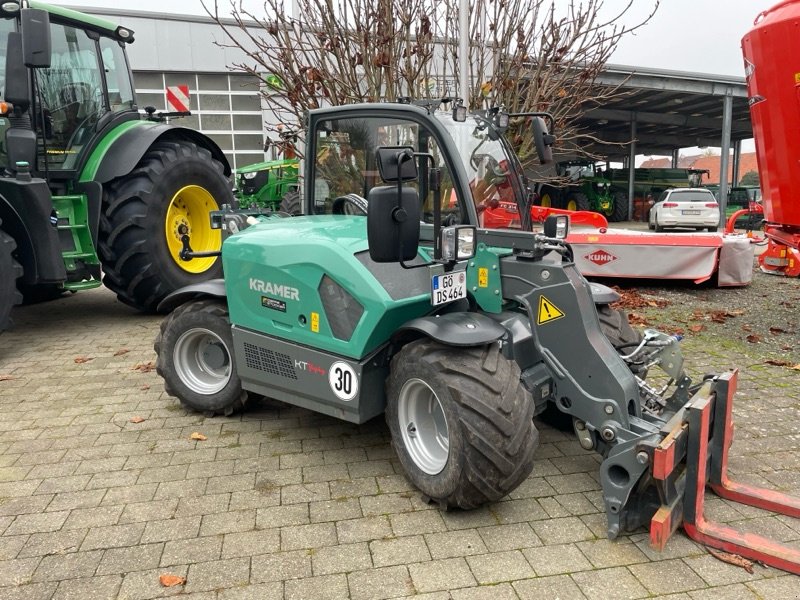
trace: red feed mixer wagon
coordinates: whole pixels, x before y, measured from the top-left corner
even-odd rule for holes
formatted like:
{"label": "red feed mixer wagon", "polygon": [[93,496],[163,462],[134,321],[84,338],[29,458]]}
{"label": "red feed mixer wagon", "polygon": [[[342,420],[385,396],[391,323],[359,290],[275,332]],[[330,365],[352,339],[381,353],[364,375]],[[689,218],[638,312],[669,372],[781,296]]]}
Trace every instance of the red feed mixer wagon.
{"label": "red feed mixer wagon", "polygon": [[763,271],[790,276],[800,276],[800,0],[786,0],[759,14],[755,20],[753,29],[744,36],[742,42],[749,101],[762,191],[766,225],[765,232],[769,241],[767,249],[758,259]]}

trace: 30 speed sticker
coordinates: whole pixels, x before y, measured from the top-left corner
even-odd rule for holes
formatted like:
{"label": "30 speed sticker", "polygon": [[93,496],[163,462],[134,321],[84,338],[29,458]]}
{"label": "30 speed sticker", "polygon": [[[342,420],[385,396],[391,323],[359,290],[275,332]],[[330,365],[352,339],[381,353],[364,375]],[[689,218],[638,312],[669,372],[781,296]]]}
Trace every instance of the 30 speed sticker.
{"label": "30 speed sticker", "polygon": [[329,370],[329,383],[333,392],[340,400],[349,401],[353,399],[358,393],[358,380],[355,370],[347,363],[339,361],[332,364]]}

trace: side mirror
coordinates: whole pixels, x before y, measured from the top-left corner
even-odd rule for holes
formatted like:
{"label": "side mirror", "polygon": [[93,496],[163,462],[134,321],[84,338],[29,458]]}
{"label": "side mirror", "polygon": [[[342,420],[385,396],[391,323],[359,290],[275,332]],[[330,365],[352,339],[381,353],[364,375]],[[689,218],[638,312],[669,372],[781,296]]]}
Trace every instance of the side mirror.
{"label": "side mirror", "polygon": [[389,262],[408,261],[417,257],[420,229],[420,205],[417,190],[411,187],[404,187],[400,190],[395,186],[380,186],[370,189],[368,195],[367,228],[370,257],[376,262]]}
{"label": "side mirror", "polygon": [[28,72],[23,62],[23,45],[22,34],[18,32],[9,32],[6,52],[4,100],[12,104],[23,113],[27,111],[30,105],[28,85]]}
{"label": "side mirror", "polygon": [[552,147],[555,142],[555,137],[549,133],[544,119],[540,117],[533,117],[532,122],[533,136],[536,149],[541,164],[549,164],[553,162],[553,156]]}
{"label": "side mirror", "polygon": [[387,183],[397,183],[417,180],[417,168],[413,150],[410,146],[400,146],[396,147],[379,147],[376,152],[377,163],[380,175],[383,181]]}
{"label": "side mirror", "polygon": [[22,36],[23,61],[25,66],[31,68],[49,68],[51,64],[51,42],[49,16],[47,11],[41,9],[23,8],[20,14],[21,22],[20,29]]}

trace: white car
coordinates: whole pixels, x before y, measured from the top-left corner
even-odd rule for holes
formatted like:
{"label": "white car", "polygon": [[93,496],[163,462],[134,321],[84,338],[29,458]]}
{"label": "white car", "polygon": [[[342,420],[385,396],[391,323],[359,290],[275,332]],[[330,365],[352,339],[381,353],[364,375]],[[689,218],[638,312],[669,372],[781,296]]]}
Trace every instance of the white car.
{"label": "white car", "polygon": [[717,231],[720,219],[720,211],[719,206],[712,192],[704,188],[672,188],[662,192],[650,210],[649,217],[649,228],[658,232],[668,227],[690,227],[699,230]]}

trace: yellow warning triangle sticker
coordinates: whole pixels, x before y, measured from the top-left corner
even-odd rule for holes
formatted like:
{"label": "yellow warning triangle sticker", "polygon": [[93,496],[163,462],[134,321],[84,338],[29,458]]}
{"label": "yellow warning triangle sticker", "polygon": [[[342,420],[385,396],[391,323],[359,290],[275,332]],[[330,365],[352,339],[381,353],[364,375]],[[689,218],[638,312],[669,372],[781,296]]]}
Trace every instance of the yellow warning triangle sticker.
{"label": "yellow warning triangle sticker", "polygon": [[564,312],[555,306],[552,302],[542,295],[539,300],[537,321],[537,325],[541,325],[554,320],[561,318],[565,316]]}

